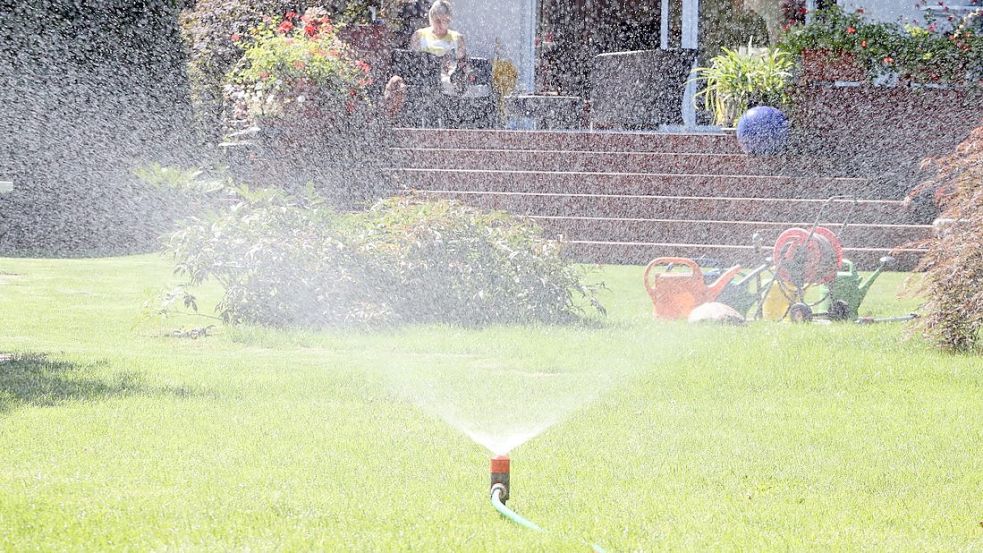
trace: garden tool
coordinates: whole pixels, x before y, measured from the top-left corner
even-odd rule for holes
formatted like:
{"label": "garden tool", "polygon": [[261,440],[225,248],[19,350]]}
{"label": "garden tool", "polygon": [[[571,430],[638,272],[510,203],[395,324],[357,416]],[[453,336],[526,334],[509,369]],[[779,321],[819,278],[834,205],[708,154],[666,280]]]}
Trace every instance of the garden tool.
{"label": "garden tool", "polygon": [[858,324],[865,325],[881,323],[898,322],[906,322],[914,320],[920,316],[916,313],[909,313],[909,314],[900,316],[883,318],[865,317],[858,318],[855,322]]}
{"label": "garden tool", "polygon": [[774,276],[763,292],[758,314],[762,318],[769,320],[782,320],[787,317],[796,322],[811,320],[812,309],[805,301],[806,291],[812,286],[832,282],[842,264],[842,246],[837,236],[827,228],[816,225],[809,230],[795,227],[788,229],[780,234],[773,249]]}
{"label": "garden tool", "polygon": [[[728,305],[745,316],[751,308],[761,298],[761,274],[772,266],[770,262],[766,262],[743,276],[736,278],[721,292],[716,301]],[[752,290],[751,284],[753,280],[755,285]]]}
{"label": "garden tool", "polygon": [[[714,301],[717,297],[738,273],[742,267],[735,266],[727,270],[712,284],[706,285],[700,266],[693,260],[686,258],[657,258],[647,265],[643,278],[645,287],[653,304],[653,313],[656,318],[674,320],[687,318],[695,306]],[[671,273],[675,265],[680,265],[691,269],[688,273]],[[667,265],[667,272],[653,273],[654,268]]]}
{"label": "garden tool", "polygon": [[838,271],[833,281],[825,285],[824,299],[819,306],[827,313],[830,320],[840,321],[855,320],[859,317],[859,308],[871,286],[887,266],[894,264],[894,258],[886,256],[880,259],[880,263],[876,270],[863,282],[853,262],[846,260],[842,261],[844,270]]}

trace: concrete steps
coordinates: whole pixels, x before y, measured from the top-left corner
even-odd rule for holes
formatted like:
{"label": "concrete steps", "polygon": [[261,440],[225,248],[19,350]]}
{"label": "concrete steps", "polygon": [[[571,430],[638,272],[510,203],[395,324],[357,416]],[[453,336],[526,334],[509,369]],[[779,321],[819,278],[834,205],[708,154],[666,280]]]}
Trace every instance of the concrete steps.
{"label": "concrete steps", "polygon": [[471,130],[437,129],[397,129],[396,134],[401,137],[401,146],[405,148],[425,149],[429,148],[466,149],[540,150],[606,152],[653,152],[742,154],[742,152],[731,134],[683,134],[624,132],[539,131]]}
{"label": "concrete steps", "polygon": [[[792,226],[808,228],[813,222],[718,221],[703,221],[618,218],[533,216],[533,219],[549,233],[573,237],[592,236],[594,241],[613,242],[630,242],[634,241],[652,243],[668,242],[682,244],[713,244],[733,246],[748,246],[752,244],[752,237],[757,233],[764,244],[772,246],[780,233]],[[829,223],[829,228],[838,234],[845,244],[864,244],[870,248],[889,249],[899,244],[909,243],[921,239],[924,234],[924,227],[917,225],[852,225],[844,228]]]}
{"label": "concrete steps", "polygon": [[[810,199],[709,197],[583,194],[529,193],[447,190],[426,191],[427,196],[452,199],[481,208],[503,210],[522,215],[569,216],[605,218],[643,218],[659,215],[672,219],[696,221],[752,221],[793,222],[814,219],[827,201]],[[901,200],[862,200],[857,202],[849,201],[834,201],[825,208],[821,222],[831,225],[840,224],[845,220],[873,224],[915,224],[914,215],[904,210]]]}
{"label": "concrete steps", "polygon": [[758,198],[777,198],[824,199],[833,196],[860,193],[864,197],[876,197],[891,199],[891,194],[878,190],[877,184],[864,179],[778,176],[765,175],[761,176],[700,174],[530,171],[471,169],[431,169],[407,168],[394,171],[397,182],[405,188],[420,190],[439,190],[464,182],[470,192],[490,192],[606,194],[707,197],[712,196]]}
{"label": "concrete steps", "polygon": [[[828,175],[823,160],[792,158],[753,158],[742,154],[732,134],[686,134],[402,129],[392,172],[398,187],[430,197],[453,199],[477,207],[502,210],[534,218],[548,235],[569,241],[568,254],[581,262],[644,263],[657,256],[682,256],[758,264],[751,237],[758,233],[768,250],[781,230],[794,226],[809,227],[822,212],[821,223],[839,231],[844,221],[849,223],[841,235],[848,256],[863,267],[873,267],[879,258],[893,251],[903,269],[915,265],[920,251],[898,247],[926,237],[932,228],[916,213],[906,208],[891,182]],[[830,196],[850,195],[857,199],[826,201]]]}
{"label": "concrete steps", "polygon": [[396,162],[405,168],[431,168],[465,170],[497,170],[555,172],[593,172],[739,175],[772,175],[775,170],[769,165],[740,154],[653,152],[598,152],[567,150],[501,150],[479,149],[422,149],[400,148],[395,150]]}

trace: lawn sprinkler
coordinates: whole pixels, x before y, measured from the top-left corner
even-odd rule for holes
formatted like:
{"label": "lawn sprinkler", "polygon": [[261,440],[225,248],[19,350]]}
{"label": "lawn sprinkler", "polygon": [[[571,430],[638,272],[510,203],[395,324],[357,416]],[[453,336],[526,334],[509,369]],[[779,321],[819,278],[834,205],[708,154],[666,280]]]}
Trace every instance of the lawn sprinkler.
{"label": "lawn sprinkler", "polygon": [[508,500],[509,496],[510,468],[510,458],[504,454],[491,458],[491,486],[490,490],[493,498],[498,491],[498,497],[503,504]]}
{"label": "lawn sprinkler", "polygon": [[[655,259],[648,264],[643,275],[643,282],[653,305],[653,314],[657,319],[675,320],[687,318],[694,308],[705,303],[715,301],[717,297],[742,269],[739,265],[726,270],[713,284],[706,284],[701,268],[693,259],[665,257]],[[690,269],[688,273],[671,273],[677,264]],[[654,268],[666,266],[666,272],[655,273]]]}
{"label": "lawn sprinkler", "polygon": [[889,256],[880,258],[880,263],[876,270],[863,282],[853,262],[848,260],[843,261],[843,270],[837,272],[835,279],[830,283],[824,286],[823,300],[819,303],[820,308],[824,310],[830,320],[839,321],[853,321],[858,319],[860,306],[874,281],[878,278],[885,268],[893,265],[895,259]]}
{"label": "lawn sprinkler", "polygon": [[[490,498],[493,506],[500,514],[515,523],[528,529],[541,532],[545,531],[540,526],[520,515],[504,504],[509,497],[510,481],[510,458],[506,455],[499,455],[491,458]],[[595,553],[605,553],[604,549],[595,544],[590,544],[591,550]]]}

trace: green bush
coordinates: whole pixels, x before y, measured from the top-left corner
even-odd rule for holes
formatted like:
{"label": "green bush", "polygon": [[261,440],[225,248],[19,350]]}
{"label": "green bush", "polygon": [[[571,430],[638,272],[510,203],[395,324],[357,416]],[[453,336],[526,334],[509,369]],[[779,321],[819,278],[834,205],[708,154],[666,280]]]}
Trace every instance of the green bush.
{"label": "green bush", "polygon": [[581,295],[598,309],[592,287],[583,284],[581,272],[561,258],[559,244],[543,238],[538,227],[500,212],[483,212],[450,202],[427,202],[404,198],[385,200],[366,212],[344,215],[333,212],[313,193],[299,199],[278,191],[241,191],[237,203],[210,218],[199,218],[170,238],[169,249],[177,261],[177,271],[187,276],[189,288],[214,278],[226,291],[216,310],[226,322],[310,327],[421,323],[444,323],[470,326],[503,323],[569,323],[584,316],[574,297]]}
{"label": "green bush", "polygon": [[485,212],[448,201],[420,201],[404,197],[397,197],[379,203],[367,212],[351,217],[348,224],[354,244],[382,269],[388,300],[403,322],[437,322],[470,325],[535,322],[559,323],[575,321],[581,313],[574,300],[576,294],[593,301],[592,289],[581,282],[582,274],[561,257],[561,244],[544,239],[541,230],[533,224],[501,212]]}
{"label": "green bush", "polygon": [[224,289],[224,295],[216,309],[224,321],[232,324],[247,323],[277,327],[315,327],[387,322],[391,317],[386,312],[373,270],[363,264],[371,261],[349,246],[336,227],[337,215],[313,195],[298,199],[276,190],[251,191],[246,187],[237,190],[237,200],[227,209],[207,217],[196,218],[188,225],[171,236],[168,245],[177,262],[176,272],[188,278],[187,287],[195,287],[210,279],[216,280]]}
{"label": "green bush", "polygon": [[979,350],[983,323],[983,126],[975,130],[951,155],[930,161],[937,173],[916,191],[933,190],[943,209],[937,235],[926,243],[928,250],[919,267],[926,272],[923,291],[928,299],[924,309],[927,315],[919,321],[920,329],[941,348],[958,351]]}

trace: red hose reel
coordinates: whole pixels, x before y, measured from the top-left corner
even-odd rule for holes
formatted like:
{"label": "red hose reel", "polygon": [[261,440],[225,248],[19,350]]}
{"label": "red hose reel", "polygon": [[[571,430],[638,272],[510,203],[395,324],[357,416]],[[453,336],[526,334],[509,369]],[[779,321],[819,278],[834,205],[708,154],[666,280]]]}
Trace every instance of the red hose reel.
{"label": "red hose reel", "polygon": [[812,285],[831,283],[835,278],[843,262],[843,249],[839,238],[830,230],[824,227],[817,226],[809,230],[801,228],[791,228],[780,234],[775,244],[773,254],[773,262],[779,278],[800,288]]}

